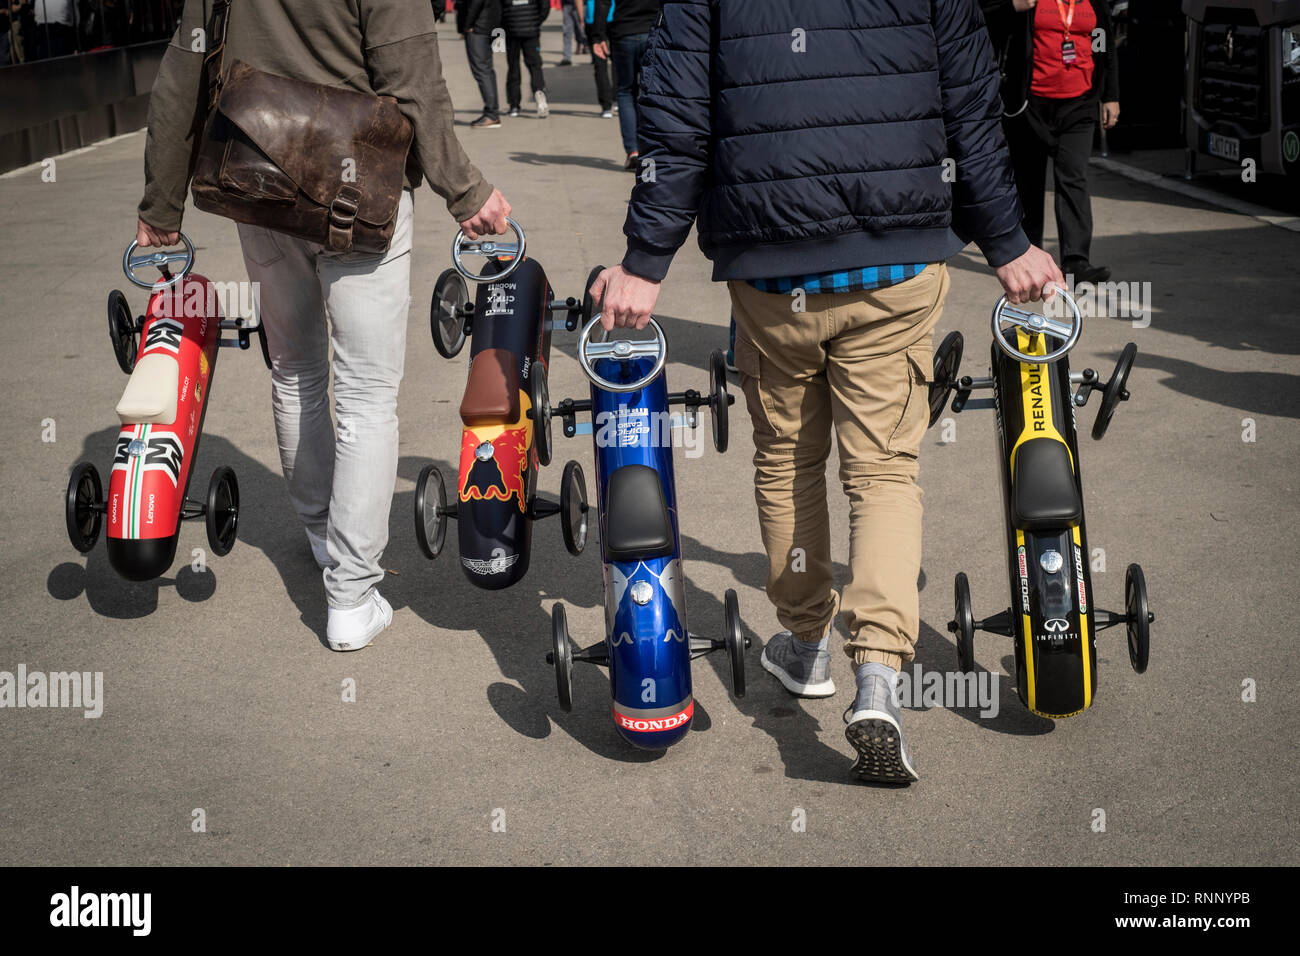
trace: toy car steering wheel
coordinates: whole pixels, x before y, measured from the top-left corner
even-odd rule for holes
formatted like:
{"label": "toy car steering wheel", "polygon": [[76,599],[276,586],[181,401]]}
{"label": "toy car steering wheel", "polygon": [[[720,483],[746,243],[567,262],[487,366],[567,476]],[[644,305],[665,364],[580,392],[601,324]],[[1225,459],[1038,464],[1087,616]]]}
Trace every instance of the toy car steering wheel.
{"label": "toy car steering wheel", "polygon": [[[1082,329],[1081,313],[1073,297],[1058,285],[1057,290],[1071,308],[1074,317],[1069,325],[1045,315],[1018,308],[1009,304],[1005,295],[999,300],[992,313],[992,331],[995,342],[1004,353],[1013,359],[1026,364],[1047,364],[1068,353],[1076,344]],[[1021,352],[1006,340],[1004,322],[1009,327],[1020,327],[1033,334],[1049,334],[1065,342],[1060,347],[1043,355],[1032,355]]]}
{"label": "toy car steering wheel", "polygon": [[[511,275],[523,260],[526,246],[525,232],[513,219],[507,218],[508,229],[513,232],[516,238],[516,242],[504,242],[494,239],[469,239],[462,230],[458,231],[452,245],[452,257],[455,268],[465,278],[475,282],[492,282],[499,281]],[[499,272],[492,274],[476,274],[468,270],[461,258],[463,254],[477,254],[489,259],[495,259],[501,256],[511,257],[511,261]]]}
{"label": "toy car steering wheel", "polygon": [[[147,289],[154,289],[160,285],[164,288],[170,288],[183,280],[192,270],[195,254],[195,247],[189,238],[183,232],[178,233],[180,242],[184,247],[184,252],[159,250],[149,254],[138,256],[131,255],[138,247],[138,240],[133,240],[127,248],[123,256],[123,271],[129,281],[136,286]],[[156,267],[162,275],[160,279],[150,282],[141,278],[136,274],[135,270],[151,265]],[[170,263],[183,262],[183,267],[178,274],[173,275],[170,269]]]}
{"label": "toy car steering wheel", "polygon": [[[584,371],[591,381],[599,387],[612,392],[631,392],[639,390],[653,381],[661,374],[666,363],[667,346],[662,328],[652,316],[648,326],[654,330],[655,338],[651,340],[622,340],[594,342],[590,340],[592,333],[600,324],[601,314],[597,313],[582,330],[577,347],[577,356]],[[594,369],[594,362],[603,359],[625,361],[648,356],[655,357],[654,366],[646,375],[632,382],[614,382],[600,376]]]}

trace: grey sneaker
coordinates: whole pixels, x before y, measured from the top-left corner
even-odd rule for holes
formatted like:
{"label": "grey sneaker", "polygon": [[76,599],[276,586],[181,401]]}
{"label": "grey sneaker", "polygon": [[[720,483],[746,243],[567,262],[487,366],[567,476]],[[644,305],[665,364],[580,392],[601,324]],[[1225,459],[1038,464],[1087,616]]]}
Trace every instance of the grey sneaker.
{"label": "grey sneaker", "polygon": [[774,636],[763,649],[760,660],[764,669],[778,678],[787,690],[797,696],[809,698],[820,698],[832,696],[836,691],[830,676],[830,652],[822,649],[811,661],[801,655],[794,645],[795,639],[790,631],[782,631]]}
{"label": "grey sneaker", "polygon": [[901,727],[901,713],[893,682],[880,672],[897,673],[881,665],[867,665],[873,668],[860,683],[855,703],[845,714],[847,740],[859,754],[851,770],[854,775],[864,780],[888,783],[907,784],[919,779],[912,765]]}
{"label": "grey sneaker", "polygon": [[544,91],[535,91],[534,96],[538,118],[546,118],[549,114],[549,103],[546,95]]}

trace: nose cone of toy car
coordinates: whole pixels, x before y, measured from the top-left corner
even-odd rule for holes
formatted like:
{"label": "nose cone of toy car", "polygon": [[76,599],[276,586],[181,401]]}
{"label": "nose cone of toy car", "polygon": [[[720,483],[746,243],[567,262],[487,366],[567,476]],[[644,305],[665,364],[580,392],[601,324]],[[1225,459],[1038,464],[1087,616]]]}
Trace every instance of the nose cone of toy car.
{"label": "nose cone of toy car", "polygon": [[649,750],[662,750],[676,743],[688,733],[693,717],[693,700],[688,700],[684,705],[653,711],[641,711],[615,704],[613,708],[614,722],[621,735],[630,743],[639,748]]}
{"label": "nose cone of toy car", "polygon": [[110,564],[123,577],[130,581],[141,582],[155,579],[167,572],[173,563],[177,546],[177,536],[148,539],[122,539],[110,537],[106,540]]}

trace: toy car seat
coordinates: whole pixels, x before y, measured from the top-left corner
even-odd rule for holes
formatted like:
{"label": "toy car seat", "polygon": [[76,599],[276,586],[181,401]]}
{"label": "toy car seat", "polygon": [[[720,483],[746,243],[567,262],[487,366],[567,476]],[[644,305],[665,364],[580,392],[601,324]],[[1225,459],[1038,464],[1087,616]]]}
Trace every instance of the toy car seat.
{"label": "toy car seat", "polygon": [[1015,526],[1024,531],[1056,530],[1077,525],[1082,517],[1082,505],[1068,447],[1062,442],[1053,438],[1041,437],[1027,440],[1015,451],[1012,496],[1012,507]]}
{"label": "toy car seat", "polygon": [[167,354],[153,353],[141,357],[136,363],[115,411],[123,424],[173,424],[177,414],[180,370],[176,357]]}
{"label": "toy car seat", "polygon": [[490,348],[482,351],[473,357],[465,390],[459,412],[462,422],[469,427],[513,424],[520,418],[520,398],[517,359],[508,349]]}
{"label": "toy car seat", "polygon": [[607,559],[613,561],[636,561],[668,556],[674,553],[673,532],[659,473],[648,465],[630,464],[614,469],[608,481],[606,544]]}

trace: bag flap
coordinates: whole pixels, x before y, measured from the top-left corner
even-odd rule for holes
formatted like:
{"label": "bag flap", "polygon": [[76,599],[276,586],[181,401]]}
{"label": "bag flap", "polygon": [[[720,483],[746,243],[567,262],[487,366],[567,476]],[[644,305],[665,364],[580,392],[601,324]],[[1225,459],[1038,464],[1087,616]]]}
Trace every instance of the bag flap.
{"label": "bag flap", "polygon": [[414,129],[400,112],[394,99],[268,74],[235,59],[222,84],[216,108],[263,151],[310,199],[327,208],[343,186],[353,187],[362,194],[356,217],[375,226],[385,223],[394,217],[404,184],[404,171]]}

